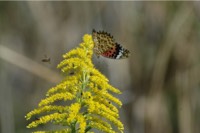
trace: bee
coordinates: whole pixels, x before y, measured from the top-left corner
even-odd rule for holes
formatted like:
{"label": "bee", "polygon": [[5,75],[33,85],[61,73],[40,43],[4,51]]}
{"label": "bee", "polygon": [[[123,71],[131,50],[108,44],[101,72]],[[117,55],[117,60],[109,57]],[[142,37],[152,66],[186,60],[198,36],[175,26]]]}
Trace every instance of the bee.
{"label": "bee", "polygon": [[72,76],[76,73],[73,71],[72,71],[68,73],[70,74],[68,75]]}
{"label": "bee", "polygon": [[39,120],[41,119],[37,116],[35,116],[34,118],[35,120]]}
{"label": "bee", "polygon": [[48,55],[44,55],[44,58],[40,61],[45,62],[51,63],[50,60],[51,62],[51,58],[49,57],[46,56]]}

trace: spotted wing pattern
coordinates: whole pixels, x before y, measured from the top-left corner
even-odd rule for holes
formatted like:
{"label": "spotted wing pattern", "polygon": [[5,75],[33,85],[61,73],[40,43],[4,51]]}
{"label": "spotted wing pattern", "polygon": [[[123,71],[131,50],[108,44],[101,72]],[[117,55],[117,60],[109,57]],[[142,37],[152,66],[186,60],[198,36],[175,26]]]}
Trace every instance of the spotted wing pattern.
{"label": "spotted wing pattern", "polygon": [[93,30],[92,35],[94,43],[94,52],[98,55],[96,56],[100,56],[100,55],[108,58],[117,59],[121,59],[129,57],[129,53],[130,54],[129,50],[128,50],[124,48],[119,44],[115,42],[113,36],[112,36],[108,33],[103,31],[95,32],[97,31]]}

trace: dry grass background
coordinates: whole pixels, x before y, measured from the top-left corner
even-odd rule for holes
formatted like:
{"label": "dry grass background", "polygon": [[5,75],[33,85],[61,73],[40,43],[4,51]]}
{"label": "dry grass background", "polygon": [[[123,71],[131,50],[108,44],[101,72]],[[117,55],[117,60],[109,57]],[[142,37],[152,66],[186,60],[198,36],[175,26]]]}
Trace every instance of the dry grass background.
{"label": "dry grass background", "polygon": [[[120,115],[125,127],[125,133],[200,133],[200,51],[200,2],[0,2],[0,133],[28,133],[33,130],[26,129],[27,122],[24,118],[25,114],[34,108],[48,89],[53,86],[61,80],[62,76],[56,66],[62,59],[61,55],[75,47],[82,41],[82,36],[87,33],[91,34],[92,29],[100,30],[104,30],[111,33],[119,43],[121,43],[131,51],[131,58],[123,60],[112,60],[104,58],[97,59],[94,55],[94,62],[97,68],[109,77],[111,84],[120,89],[123,93],[120,97],[124,104],[121,110]],[[51,58],[51,64],[40,62],[44,58],[44,54]]]}

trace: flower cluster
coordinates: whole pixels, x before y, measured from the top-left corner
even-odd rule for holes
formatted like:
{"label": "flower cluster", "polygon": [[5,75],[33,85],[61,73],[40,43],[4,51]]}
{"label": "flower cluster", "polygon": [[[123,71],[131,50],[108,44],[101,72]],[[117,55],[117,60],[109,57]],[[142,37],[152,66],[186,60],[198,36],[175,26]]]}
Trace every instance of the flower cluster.
{"label": "flower cluster", "polygon": [[123,132],[123,124],[119,121],[118,108],[122,105],[121,101],[109,93],[115,93],[120,94],[121,92],[117,89],[113,87],[108,83],[108,79],[103,75],[96,69],[95,69],[91,59],[92,59],[94,42],[91,35],[86,35],[83,36],[83,41],[78,48],[74,49],[63,55],[64,60],[59,64],[58,63],[58,68],[65,74],[65,78],[61,83],[56,86],[49,89],[46,95],[46,98],[42,100],[38,105],[38,108],[28,113],[25,117],[28,121],[34,116],[38,116],[37,120],[33,120],[26,128],[32,128],[37,127],[42,124],[51,123],[63,126],[63,129],[52,131],[37,131],[34,133],[91,133],[93,130],[93,128],[104,132],[109,133]]}

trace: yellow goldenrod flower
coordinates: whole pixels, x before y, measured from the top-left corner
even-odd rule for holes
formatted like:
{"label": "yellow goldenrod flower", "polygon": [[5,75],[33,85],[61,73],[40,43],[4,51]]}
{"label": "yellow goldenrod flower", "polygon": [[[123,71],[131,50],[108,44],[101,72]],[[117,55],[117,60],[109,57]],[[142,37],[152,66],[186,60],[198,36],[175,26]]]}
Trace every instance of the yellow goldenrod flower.
{"label": "yellow goldenrod flower", "polygon": [[80,129],[77,131],[80,133],[85,133],[86,125],[86,120],[84,116],[82,115],[78,115],[77,120],[78,123],[80,123]]}
{"label": "yellow goldenrod flower", "polygon": [[81,105],[79,103],[75,103],[73,104],[69,107],[69,111],[70,113],[68,119],[67,117],[67,121],[70,125],[70,123],[73,123],[77,120],[77,116],[79,112]]}
{"label": "yellow goldenrod flower", "polygon": [[[120,100],[110,94],[110,92],[120,94],[120,91],[109,84],[109,80],[96,69],[94,67],[92,60],[93,51],[94,43],[91,35],[84,35],[83,40],[79,47],[74,49],[63,55],[64,60],[59,63],[57,67],[67,76],[59,84],[54,87],[50,88],[47,93],[45,98],[38,104],[38,108],[28,113],[25,117],[28,120],[33,119],[35,115],[39,118],[31,122],[26,128],[33,128],[38,126],[42,124],[51,123],[63,126],[65,128],[61,129],[52,131],[37,131],[33,133],[93,133],[91,130],[94,128],[101,131],[108,133],[112,133],[123,132],[123,125],[119,119],[118,109],[122,104]],[[117,130],[112,126],[116,126],[118,130]]]}
{"label": "yellow goldenrod flower", "polygon": [[39,105],[39,107],[50,104],[56,101],[60,100],[64,100],[64,101],[68,100],[72,100],[75,96],[70,93],[66,92],[65,93],[61,93],[55,94],[49,97],[48,97],[40,102]]}
{"label": "yellow goldenrod flower", "polygon": [[38,131],[32,133],[71,133],[71,130],[69,129],[61,129],[63,130],[50,131]]}
{"label": "yellow goldenrod flower", "polygon": [[27,128],[31,128],[36,127],[41,124],[45,124],[51,121],[53,121],[57,122],[62,121],[62,120],[67,118],[68,115],[65,113],[62,114],[58,113],[52,113],[54,114],[50,114],[39,118],[39,120],[34,121],[27,126]]}

